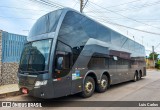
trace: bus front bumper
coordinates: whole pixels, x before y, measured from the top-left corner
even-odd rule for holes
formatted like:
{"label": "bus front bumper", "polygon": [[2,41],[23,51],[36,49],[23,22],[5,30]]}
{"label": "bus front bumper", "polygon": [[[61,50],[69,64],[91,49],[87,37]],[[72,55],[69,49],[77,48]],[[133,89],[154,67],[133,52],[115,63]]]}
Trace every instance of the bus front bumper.
{"label": "bus front bumper", "polygon": [[53,88],[52,87],[51,89],[52,85],[48,84],[44,86],[41,86],[37,87],[33,85],[29,85],[25,86],[26,85],[21,85],[19,84],[20,91],[24,94],[27,94],[34,97],[46,99],[54,98]]}

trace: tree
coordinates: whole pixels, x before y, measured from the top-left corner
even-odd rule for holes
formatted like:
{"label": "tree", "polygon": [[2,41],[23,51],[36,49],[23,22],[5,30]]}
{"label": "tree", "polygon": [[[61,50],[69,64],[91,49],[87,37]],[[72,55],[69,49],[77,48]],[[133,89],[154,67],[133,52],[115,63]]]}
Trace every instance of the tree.
{"label": "tree", "polygon": [[159,59],[155,65],[155,68],[160,69],[160,61]]}
{"label": "tree", "polygon": [[158,55],[160,55],[155,52],[152,52],[151,54],[150,52],[149,59],[153,60],[153,56],[154,56],[154,60],[158,60]]}

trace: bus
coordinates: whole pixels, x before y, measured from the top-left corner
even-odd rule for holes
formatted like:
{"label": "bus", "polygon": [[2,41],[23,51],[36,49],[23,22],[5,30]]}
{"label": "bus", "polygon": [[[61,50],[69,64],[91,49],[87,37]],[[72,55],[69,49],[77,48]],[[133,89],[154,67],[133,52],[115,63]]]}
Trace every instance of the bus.
{"label": "bus", "polygon": [[85,98],[92,96],[94,93],[94,91],[101,93],[106,91],[111,85],[120,83],[132,80],[137,81],[146,76],[145,55],[145,51],[144,46],[132,40],[125,35],[118,32],[113,29],[106,26],[80,13],[75,10],[68,8],[64,8],[49,13],[39,18],[31,29],[29,34],[27,38],[27,42],[24,47],[20,60],[18,72],[18,82],[20,90],[22,93],[31,95],[32,96],[45,99],[62,97],[78,93]]}

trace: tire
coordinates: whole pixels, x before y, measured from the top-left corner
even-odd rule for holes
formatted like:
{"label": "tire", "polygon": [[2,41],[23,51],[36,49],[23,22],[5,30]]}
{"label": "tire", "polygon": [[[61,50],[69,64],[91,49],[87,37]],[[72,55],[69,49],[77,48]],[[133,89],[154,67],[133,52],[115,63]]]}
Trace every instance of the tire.
{"label": "tire", "polygon": [[140,81],[142,78],[142,72],[140,72]]}
{"label": "tire", "polygon": [[137,78],[138,76],[138,80],[142,79],[141,78],[141,74],[139,72]]}
{"label": "tire", "polygon": [[102,93],[106,91],[108,87],[109,83],[108,82],[108,77],[106,75],[102,75],[102,77],[100,83],[101,84],[97,84],[96,89],[97,92]]}
{"label": "tire", "polygon": [[83,85],[83,90],[80,94],[83,98],[87,98],[92,96],[95,90],[95,82],[93,78],[89,76],[88,75],[85,79],[84,86]]}
{"label": "tire", "polygon": [[134,77],[133,82],[136,82],[138,79],[138,75],[136,71]]}

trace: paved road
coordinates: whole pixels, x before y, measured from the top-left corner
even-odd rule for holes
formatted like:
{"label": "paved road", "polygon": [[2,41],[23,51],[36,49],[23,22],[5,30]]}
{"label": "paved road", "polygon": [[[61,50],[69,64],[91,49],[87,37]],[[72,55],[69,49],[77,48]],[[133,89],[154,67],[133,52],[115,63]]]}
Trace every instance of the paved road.
{"label": "paved road", "polygon": [[[85,99],[82,98],[75,95],[65,97],[56,99],[56,100],[61,101],[160,101],[160,71],[153,70],[149,70],[148,72],[147,70],[147,76],[143,78],[139,81],[135,82],[128,82],[111,86],[111,87],[107,92],[103,93],[95,93],[92,97]],[[143,109],[147,110],[149,109],[156,110],[160,109],[160,107],[156,108],[143,107],[139,108],[137,107],[129,108],[123,107],[125,108],[111,107],[106,107],[108,108],[102,107],[99,108],[95,107],[83,107],[83,109],[92,110],[96,109],[97,110],[101,109],[102,110],[116,110],[125,110],[123,109],[132,110],[139,110]],[[11,97],[8,98],[0,99],[0,101],[28,101],[41,100],[31,97],[30,97],[27,95],[23,95],[19,96]],[[66,102],[66,103],[62,103],[62,107],[55,107],[54,110],[72,110],[70,109],[82,110],[81,106],[76,108],[72,107],[65,107],[69,104]],[[50,102],[47,103],[50,105],[54,105],[54,101],[53,103],[51,99]],[[11,108],[16,110],[18,109],[16,108]],[[46,109],[44,108],[38,108],[41,109]],[[54,109],[52,108],[46,108],[49,109]]]}

